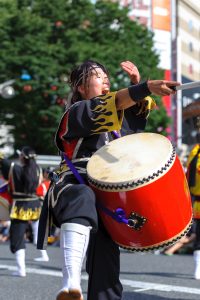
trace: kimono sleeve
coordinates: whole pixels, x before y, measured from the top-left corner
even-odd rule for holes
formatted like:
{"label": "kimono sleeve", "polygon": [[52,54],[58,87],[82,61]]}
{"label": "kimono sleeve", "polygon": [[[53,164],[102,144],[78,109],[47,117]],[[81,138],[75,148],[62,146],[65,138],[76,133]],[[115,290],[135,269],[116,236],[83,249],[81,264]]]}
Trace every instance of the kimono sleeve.
{"label": "kimono sleeve", "polygon": [[115,101],[116,92],[112,92],[105,95],[99,96],[90,100],[83,100],[76,103],[70,107],[68,111],[64,115],[58,128],[57,136],[61,139],[73,139],[83,137],[85,137],[96,134],[100,134],[106,132],[110,132],[114,130],[120,130],[121,128],[123,116],[123,111],[118,112],[116,108]]}
{"label": "kimono sleeve", "polygon": [[141,101],[140,101],[135,105],[125,110],[124,113],[125,120],[123,121],[127,124],[125,126],[127,129],[123,134],[123,135],[128,133],[135,132],[142,131],[145,129],[147,122],[147,120],[152,109],[156,108],[156,104],[154,100],[150,97],[146,97],[146,98]]}

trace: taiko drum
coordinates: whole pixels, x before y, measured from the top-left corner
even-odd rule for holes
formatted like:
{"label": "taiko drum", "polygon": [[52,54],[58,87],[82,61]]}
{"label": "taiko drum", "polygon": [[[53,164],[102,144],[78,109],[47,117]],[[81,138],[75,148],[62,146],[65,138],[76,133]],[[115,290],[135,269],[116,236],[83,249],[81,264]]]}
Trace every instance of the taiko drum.
{"label": "taiko drum", "polygon": [[114,241],[121,247],[134,251],[145,251],[157,249],[173,244],[186,234],[190,228],[192,223],[192,210],[190,194],[187,182],[183,168],[174,148],[168,138],[159,134],[151,133],[138,133],[116,139],[95,152],[89,161],[87,167],[87,172],[89,184],[96,194],[99,213],[108,232]]}

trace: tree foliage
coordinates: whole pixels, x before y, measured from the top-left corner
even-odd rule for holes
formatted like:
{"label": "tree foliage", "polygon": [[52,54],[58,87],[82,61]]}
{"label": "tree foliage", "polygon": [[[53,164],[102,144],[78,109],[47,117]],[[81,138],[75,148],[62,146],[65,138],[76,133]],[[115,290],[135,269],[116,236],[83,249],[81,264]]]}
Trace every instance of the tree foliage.
{"label": "tree foliage", "polygon": [[[87,59],[93,59],[105,64],[110,72],[112,86],[113,90],[129,85],[129,80],[119,67],[120,62],[124,60],[131,60],[137,65],[143,80],[149,78],[154,79],[163,77],[162,71],[158,69],[159,58],[153,49],[153,36],[151,31],[135,22],[131,21],[127,15],[129,9],[120,7],[116,2],[100,0],[94,4],[88,0],[0,0],[1,9],[0,32],[1,47],[0,52],[0,83],[15,78],[16,97],[8,100],[0,98],[1,111],[0,118],[0,124],[14,125],[11,131],[14,137],[14,149],[26,144],[31,145],[39,154],[56,154],[57,150],[53,141],[56,130],[70,92],[67,82],[68,75],[73,66]],[[161,126],[163,133],[168,124],[169,120],[161,103],[158,98],[161,114],[155,114],[150,118],[148,131],[156,132]]]}

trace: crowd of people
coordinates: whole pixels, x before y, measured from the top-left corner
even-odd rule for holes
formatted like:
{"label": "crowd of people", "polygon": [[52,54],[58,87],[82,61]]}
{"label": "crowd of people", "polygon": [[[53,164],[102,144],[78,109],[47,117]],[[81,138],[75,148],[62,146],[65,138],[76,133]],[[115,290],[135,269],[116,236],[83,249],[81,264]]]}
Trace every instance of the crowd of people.
{"label": "crowd of people", "polygon": [[[83,300],[81,285],[81,271],[84,260],[87,256],[86,267],[89,276],[87,296],[88,300],[121,300],[123,288],[119,278],[120,272],[120,255],[119,246],[112,240],[103,224],[97,210],[95,193],[87,184],[86,166],[88,161],[94,152],[117,137],[144,131],[149,114],[156,105],[152,95],[163,96],[176,94],[174,87],[178,86],[180,82],[161,80],[150,80],[140,83],[140,74],[136,66],[130,61],[121,62],[121,68],[130,78],[131,85],[115,92],[110,92],[110,86],[109,73],[105,66],[96,61],[88,60],[73,69],[69,80],[72,93],[71,102],[62,117],[57,131],[55,141],[61,156],[61,163],[59,167],[49,174],[51,181],[50,185],[45,188],[45,196],[41,203],[41,198],[37,189],[41,185],[43,176],[39,166],[35,162],[35,151],[29,147],[23,148],[19,154],[22,161],[21,166],[14,164],[8,164],[7,160],[1,157],[1,168],[3,176],[8,182],[13,201],[10,213],[10,251],[15,254],[18,267],[17,276],[26,276],[25,265],[25,243],[24,236],[28,222],[36,226],[34,242],[44,255],[48,256],[45,247],[49,237],[48,224],[54,224],[54,229],[59,229],[60,238],[59,243],[61,252],[62,268],[62,285],[56,296],[56,300]],[[196,237],[194,250],[196,263],[195,278],[200,280],[200,249]],[[189,167],[191,176],[192,164],[191,160]]]}

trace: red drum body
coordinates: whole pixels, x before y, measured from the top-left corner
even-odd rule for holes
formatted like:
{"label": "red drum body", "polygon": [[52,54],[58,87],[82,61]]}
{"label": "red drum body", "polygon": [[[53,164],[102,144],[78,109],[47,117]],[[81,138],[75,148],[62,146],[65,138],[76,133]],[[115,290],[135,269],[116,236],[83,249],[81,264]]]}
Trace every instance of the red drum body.
{"label": "red drum body", "polygon": [[103,147],[94,154],[88,164],[87,169],[89,184],[95,192],[100,215],[109,234],[116,243],[123,248],[135,251],[145,251],[157,249],[173,244],[186,234],[190,228],[192,223],[192,210],[190,194],[183,168],[170,141],[165,137],[161,135],[152,133],[139,133],[120,138],[111,142]]}
{"label": "red drum body", "polygon": [[9,193],[8,194],[7,186],[7,182],[6,182],[2,184],[1,183],[0,190],[0,220],[5,221],[9,220],[10,219],[9,214],[10,207],[12,203],[12,199]]}

